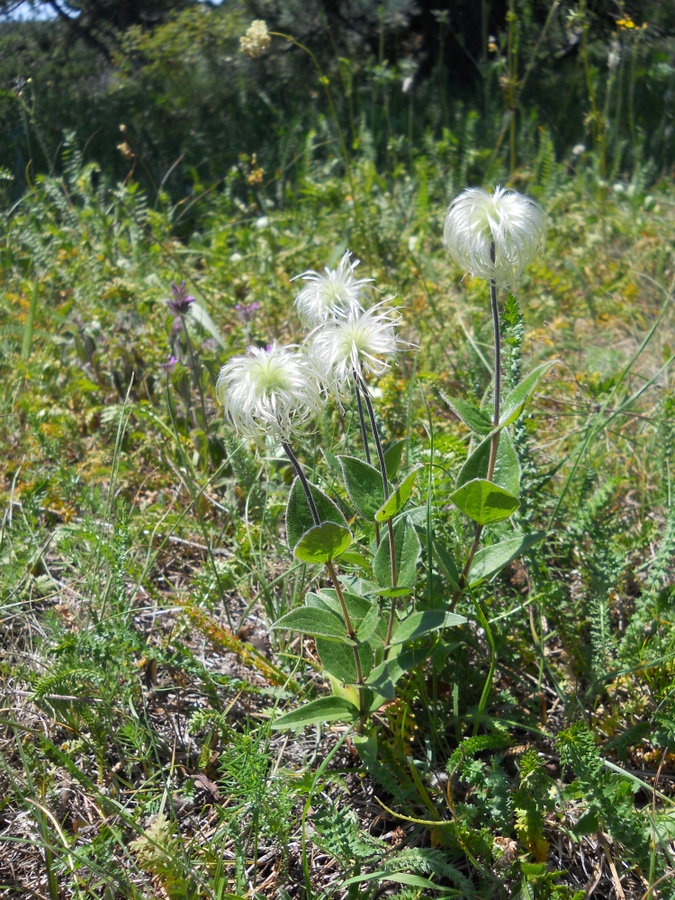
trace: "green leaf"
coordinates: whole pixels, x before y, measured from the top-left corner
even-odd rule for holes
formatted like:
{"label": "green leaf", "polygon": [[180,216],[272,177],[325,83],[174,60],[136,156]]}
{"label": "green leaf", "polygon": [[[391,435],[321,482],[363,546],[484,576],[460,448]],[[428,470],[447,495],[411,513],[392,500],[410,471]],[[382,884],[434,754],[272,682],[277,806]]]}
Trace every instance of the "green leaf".
{"label": "green leaf", "polygon": [[454,588],[459,585],[459,572],[453,556],[435,537],[433,540],[433,552],[441,572]]}
{"label": "green leaf", "polygon": [[386,699],[393,699],[395,695],[395,686],[402,676],[426,660],[428,656],[428,647],[418,647],[401,649],[396,653],[397,647],[393,646],[389,658],[373,669],[366,681],[367,685]]}
{"label": "green leaf", "polygon": [[441,397],[455,415],[474,432],[480,435],[484,435],[489,433],[493,428],[491,417],[484,411],[463,399],[454,397],[448,397],[441,392]]}
{"label": "green leaf", "polygon": [[[507,431],[502,431],[500,434],[492,482],[518,497],[520,485],[520,464],[510,436]],[[487,475],[492,437],[488,437],[474,450],[465,462],[459,474],[457,481],[457,488],[474,479],[485,479]]]}
{"label": "green leaf", "polygon": [[285,629],[309,635],[313,637],[320,636],[352,645],[353,643],[348,637],[344,621],[330,610],[304,606],[293,610],[284,615],[271,626],[274,630]]}
{"label": "green leaf", "polygon": [[[291,550],[295,547],[306,532],[316,525],[311,513],[300,479],[296,477],[290,489],[286,512],[286,522],[287,540]],[[311,493],[318,511],[321,522],[330,521],[346,527],[347,523],[337,505],[315,485],[310,484]]]}
{"label": "green leaf", "polygon": [[348,528],[331,521],[324,521],[320,525],[312,527],[302,536],[293,550],[295,557],[307,563],[316,564],[327,563],[336,558],[351,545],[352,538]]}
{"label": "green leaf", "polygon": [[460,510],[481,525],[486,525],[501,521],[510,517],[519,508],[519,502],[517,497],[497,485],[484,479],[475,479],[468,482],[451,494],[450,498]]}
{"label": "green leaf", "polygon": [[525,535],[519,533],[509,538],[482,549],[477,552],[473,560],[468,576],[468,585],[474,586],[498,572],[512,560],[545,538],[546,532],[535,532]]}
{"label": "green leaf", "polygon": [[[368,599],[343,588],[343,598],[347,607],[350,616],[356,627],[372,608],[372,600]],[[317,591],[315,595],[320,601],[342,618],[342,608],[336,592],[334,588],[324,588]]]}
{"label": "green leaf", "polygon": [[403,587],[389,588],[378,588],[378,596],[386,598],[396,598],[410,595],[411,589],[408,585]]}
{"label": "green leaf", "polygon": [[[349,647],[343,643],[317,638],[315,642],[316,650],[320,658],[324,671],[343,683],[350,685],[355,683],[357,679],[353,646]],[[371,646],[364,644],[359,644],[359,655],[364,676],[370,672],[373,662],[373,652]]]}
{"label": "green leaf", "polygon": [[[548,869],[547,863],[533,863],[525,860],[520,860],[520,868],[524,877],[528,879],[537,879],[543,877],[546,873]],[[597,831],[597,824],[594,830]]]}
{"label": "green leaf", "polygon": [[421,505],[407,508],[405,512],[406,516],[417,529],[424,531],[426,530],[429,518],[429,509],[427,503]]}
{"label": "green leaf", "polygon": [[575,835],[579,837],[589,834],[597,833],[599,825],[598,818],[598,812],[596,809],[592,809],[581,816],[573,827],[572,830]]}
{"label": "green leaf", "polygon": [[389,446],[384,452],[386,474],[389,479],[394,479],[399,469],[406,443],[406,439],[402,439]]}
{"label": "green leaf", "polygon": [[[397,572],[396,588],[412,587],[415,582],[417,562],[421,553],[421,546],[419,538],[414,528],[407,518],[403,517],[393,525],[394,543],[394,549]],[[373,573],[380,586],[387,588],[395,587],[392,583],[390,553],[388,534],[383,534],[378,548],[373,559]]]}
{"label": "green leaf", "polygon": [[408,873],[387,871],[382,870],[377,872],[354,876],[341,883],[341,887],[368,882],[375,880],[385,882],[393,882],[426,889],[446,892],[446,888],[438,885],[428,879],[421,876]]}
{"label": "green leaf", "polygon": [[320,659],[323,672],[332,676],[343,683],[351,683],[356,676],[353,648],[341,643],[321,638],[315,638],[315,647]]}
{"label": "green leaf", "polygon": [[273,720],[270,727],[275,730],[281,730],[298,728],[313,724],[321,724],[336,721],[342,721],[353,722],[358,718],[359,712],[357,707],[345,698],[338,696],[320,698]]}
{"label": "green leaf", "polygon": [[464,624],[467,620],[463,616],[441,610],[426,610],[418,612],[413,612],[400,622],[396,626],[392,635],[391,644],[397,644],[416,639],[434,631],[444,628]]}
{"label": "green leaf", "polygon": [[529,373],[511,392],[504,402],[500,420],[500,426],[504,427],[510,424],[519,417],[527,401],[536,388],[540,380],[558,360],[552,360],[542,364]]}
{"label": "green leaf", "polygon": [[346,456],[339,457],[345,485],[350,498],[361,515],[370,521],[374,520],[376,513],[383,503],[384,499],[383,484],[381,474],[377,469],[356,457]]}
{"label": "green leaf", "polygon": [[370,567],[370,559],[363,553],[355,549],[350,549],[340,556],[340,560],[341,566],[352,565],[350,566],[355,566],[365,571],[369,571]]}
{"label": "green leaf", "polygon": [[337,608],[325,598],[314,592],[308,591],[305,596],[304,601],[304,606],[314,608],[333,610],[341,619],[341,613],[338,606]]}
{"label": "green leaf", "polygon": [[359,642],[367,642],[373,635],[377,629],[381,619],[381,614],[378,602],[373,602],[370,610],[363,618],[357,629],[357,638]]}
{"label": "green leaf", "polygon": [[220,346],[224,348],[226,345],[219,331],[205,308],[195,301],[189,307],[188,315],[196,321],[205,330],[213,337]]}
{"label": "green leaf", "polygon": [[421,465],[414,468],[398,486],[394,488],[388,499],[377,511],[374,519],[378,522],[383,522],[393,517],[399,513],[405,505],[410,497],[418,474],[423,467]]}

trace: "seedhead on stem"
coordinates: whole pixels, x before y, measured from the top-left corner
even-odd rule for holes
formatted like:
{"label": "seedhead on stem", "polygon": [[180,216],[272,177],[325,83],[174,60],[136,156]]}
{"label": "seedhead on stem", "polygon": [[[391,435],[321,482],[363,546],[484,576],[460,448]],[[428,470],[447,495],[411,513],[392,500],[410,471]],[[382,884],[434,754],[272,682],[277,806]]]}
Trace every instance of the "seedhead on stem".
{"label": "seedhead on stem", "polygon": [[360,295],[362,290],[372,279],[357,279],[354,274],[356,268],[359,264],[359,260],[352,257],[348,250],[342,257],[336,269],[325,268],[324,274],[309,269],[295,278],[305,280],[306,285],[297,296],[295,302],[298,313],[303,323],[312,328],[337,317],[345,316],[353,310],[361,310]]}
{"label": "seedhead on stem", "polygon": [[231,358],[220,371],[216,386],[216,393],[224,408],[226,416],[240,435],[255,438],[267,434],[285,442],[305,426],[310,418],[318,412],[321,404],[321,391],[315,369],[306,355],[297,349],[273,344],[267,348],[250,347],[246,355]]}
{"label": "seedhead on stem", "polygon": [[379,377],[389,368],[391,359],[402,344],[396,334],[396,320],[391,309],[386,309],[381,303],[366,310],[353,308],[343,317],[327,322],[315,329],[309,338],[310,352],[329,392],[339,397],[345,395],[351,388],[355,374],[363,381],[367,376]]}
{"label": "seedhead on stem", "polygon": [[473,276],[496,282],[501,287],[511,286],[517,281],[522,271],[543,248],[545,237],[545,214],[535,201],[519,193],[497,186],[492,194],[478,188],[468,188],[453,200],[446,217],[444,231],[444,242],[456,263]]}
{"label": "seedhead on stem", "polygon": [[271,38],[265,21],[260,19],[255,19],[251,24],[244,35],[240,39],[240,47],[242,52],[246,55],[252,58],[257,58],[267,51],[271,45]]}

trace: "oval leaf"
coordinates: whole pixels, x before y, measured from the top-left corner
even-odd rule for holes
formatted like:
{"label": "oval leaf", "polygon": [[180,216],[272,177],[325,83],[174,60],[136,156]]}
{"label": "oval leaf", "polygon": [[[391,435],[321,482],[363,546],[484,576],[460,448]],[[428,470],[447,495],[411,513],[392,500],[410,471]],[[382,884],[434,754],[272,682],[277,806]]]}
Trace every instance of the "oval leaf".
{"label": "oval leaf", "polygon": [[295,557],[307,563],[314,564],[322,564],[327,563],[336,558],[351,546],[352,538],[348,528],[331,521],[325,521],[318,525],[313,527],[303,534],[293,551]]}
{"label": "oval leaf", "polygon": [[358,718],[359,712],[357,707],[345,698],[337,696],[330,696],[317,699],[272,721],[270,727],[275,730],[282,730],[302,727],[313,724],[321,724],[336,721],[352,722]]}
{"label": "oval leaf", "polygon": [[274,623],[271,627],[276,630],[282,629],[289,630],[315,637],[319,636],[353,645],[347,634],[344,622],[331,610],[312,607],[300,607],[287,613]]}
{"label": "oval leaf", "polygon": [[[491,481],[515,496],[519,495],[520,481],[520,463],[510,436],[507,431],[502,431],[500,435],[493,475]],[[457,481],[457,488],[474,479],[485,479],[487,475],[492,437],[488,437],[480,443],[467,459],[461,469]]]}
{"label": "oval leaf", "polygon": [[536,388],[537,384],[546,373],[558,360],[553,360],[542,364],[529,373],[513,390],[505,400],[500,420],[500,426],[505,427],[517,419],[521,413],[527,401]]}
{"label": "oval leaf", "polygon": [[[378,606],[373,601],[343,589],[343,599],[347,608],[353,627],[358,631],[363,619],[371,613],[373,606]],[[316,592],[316,594],[308,593],[307,597],[317,598],[312,602],[313,606],[321,605],[332,610],[342,621],[343,617],[341,604],[334,589],[330,588],[325,588]]]}
{"label": "oval leaf", "polygon": [[540,541],[546,536],[545,532],[535,532],[527,535],[518,534],[478,551],[475,556],[469,572],[467,581],[470,586],[474,586],[498,572],[512,560]]}
{"label": "oval leaf", "polygon": [[[295,547],[306,532],[316,525],[314,520],[300,479],[296,477],[293,482],[290,491],[286,511],[286,527],[288,544],[291,549]],[[334,522],[346,527],[347,523],[337,505],[322,491],[314,485],[310,484],[311,491],[321,522],[328,521]]]}
{"label": "oval leaf", "polygon": [[391,518],[399,513],[407,502],[412,492],[416,478],[419,472],[423,467],[421,465],[414,468],[398,486],[394,488],[391,494],[387,500],[377,511],[374,518],[378,522],[383,522]]}
{"label": "oval leaf", "polygon": [[480,435],[488,434],[493,429],[492,421],[489,415],[484,411],[474,406],[470,403],[460,398],[448,397],[442,392],[440,392],[442,399],[449,407],[452,412],[474,432]]}
{"label": "oval leaf", "polygon": [[381,541],[373,559],[373,573],[380,586],[387,588],[412,588],[415,582],[417,562],[421,553],[421,544],[415,529],[406,517],[402,517],[393,527],[394,539],[394,546],[397,574],[396,585],[392,585],[392,578],[388,535],[383,535]]}
{"label": "oval leaf", "polygon": [[458,587],[460,575],[454,558],[448,549],[435,538],[433,538],[433,552],[440,571],[453,587]]}
{"label": "oval leaf", "polygon": [[385,598],[396,598],[410,595],[411,588],[407,586],[399,587],[394,588],[381,588],[377,591],[379,596]]}
{"label": "oval leaf", "polygon": [[[343,684],[353,684],[357,681],[357,677],[353,647],[340,643],[320,638],[316,638],[316,649],[321,661],[323,670]],[[359,654],[363,674],[367,675],[371,670],[373,661],[373,654],[371,646],[359,644]]]}
{"label": "oval leaf", "polygon": [[450,495],[450,499],[463,512],[480,525],[486,525],[501,521],[510,517],[519,508],[519,501],[517,497],[495,484],[484,479],[476,479],[468,482]]}
{"label": "oval leaf", "polygon": [[373,636],[379,625],[381,620],[381,614],[379,605],[376,601],[362,620],[357,629],[357,638],[359,642],[367,642]]}
{"label": "oval leaf", "polygon": [[361,515],[370,521],[374,519],[375,515],[384,502],[383,482],[380,472],[372,466],[356,457],[343,456],[339,458],[342,469],[345,485],[350,498]]}
{"label": "oval leaf", "polygon": [[402,643],[409,640],[414,640],[424,635],[443,628],[464,624],[467,620],[463,616],[439,610],[426,610],[412,613],[397,625],[392,636],[391,644]]}
{"label": "oval leaf", "polygon": [[404,449],[406,444],[406,440],[402,439],[389,446],[384,452],[385,464],[386,472],[389,479],[394,479],[398,471],[402,458]]}
{"label": "oval leaf", "polygon": [[392,647],[390,656],[373,670],[366,680],[366,684],[386,699],[393,699],[395,695],[395,685],[405,673],[419,665],[428,658],[428,647],[418,647],[401,649],[400,647]]}

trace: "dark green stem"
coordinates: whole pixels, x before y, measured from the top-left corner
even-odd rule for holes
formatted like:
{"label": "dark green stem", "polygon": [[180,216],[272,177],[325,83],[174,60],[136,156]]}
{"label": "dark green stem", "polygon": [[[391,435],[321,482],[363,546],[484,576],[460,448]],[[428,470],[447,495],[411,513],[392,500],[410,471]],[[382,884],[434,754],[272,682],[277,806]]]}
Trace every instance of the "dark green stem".
{"label": "dark green stem", "polygon": [[389,496],[389,486],[386,471],[386,464],[382,444],[377,427],[373,406],[367,386],[361,375],[355,372],[355,376],[360,387],[368,414],[372,433],[376,448],[383,485],[383,491],[385,502]]}
{"label": "dark green stem", "polygon": [[292,465],[294,470],[300,481],[304,491],[310,510],[315,526],[321,525],[321,521],[311,489],[302,467],[289,444],[286,442],[282,442],[282,446]]}
{"label": "dark green stem", "polygon": [[[383,486],[383,492],[385,503],[389,496],[389,490],[384,453],[376,422],[373,406],[367,387],[361,375],[355,373],[355,377],[361,389],[366,407],[375,444],[379,462]],[[392,517],[387,522],[391,575],[391,587],[396,588],[398,578]],[[389,619],[385,641],[385,658],[387,656],[396,615],[396,599],[392,596]]]}
{"label": "dark green stem", "polygon": [[368,441],[366,425],[363,410],[363,405],[361,397],[361,389],[357,373],[354,370],[353,374],[355,383],[355,390],[360,428],[366,461],[369,465],[371,462],[371,456]]}
{"label": "dark green stem", "polygon": [[[490,282],[490,293],[493,324],[494,346],[494,388],[493,411],[493,430],[487,474],[487,480],[492,480],[500,437],[499,425],[500,413],[501,377],[501,350],[499,313],[496,282],[493,277]],[[495,264],[495,244],[491,243],[491,261]]]}
{"label": "dark green stem", "polygon": [[[366,424],[363,409],[363,404],[361,396],[361,388],[357,372],[354,369],[353,373],[360,429],[366,462],[371,465],[371,456],[368,439]],[[379,523],[375,523],[376,546],[380,545],[380,532]]]}
{"label": "dark green stem", "polygon": [[[500,326],[496,279],[492,278],[490,282],[490,294],[494,341],[494,383],[493,416],[492,421],[493,429],[486,477],[488,481],[492,480],[495,468],[500,436],[499,422],[500,418],[501,372],[501,351]],[[473,540],[456,589],[450,602],[450,611],[454,607],[466,586],[469,572],[480,542],[484,525],[476,524]],[[490,249],[490,257],[494,267],[496,260],[496,252],[494,241]]]}

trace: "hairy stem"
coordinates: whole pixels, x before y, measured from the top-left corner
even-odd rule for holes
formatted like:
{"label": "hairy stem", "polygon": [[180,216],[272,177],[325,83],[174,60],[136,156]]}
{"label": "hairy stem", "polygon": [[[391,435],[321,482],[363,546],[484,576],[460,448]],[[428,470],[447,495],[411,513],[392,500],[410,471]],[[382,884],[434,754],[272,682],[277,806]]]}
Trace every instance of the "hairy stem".
{"label": "hairy stem", "polygon": [[292,465],[294,470],[300,481],[304,491],[310,510],[315,526],[321,525],[321,521],[316,504],[307,479],[303,469],[300,463],[289,444],[286,442],[282,442],[282,446]]}
{"label": "hairy stem", "polygon": [[[487,480],[492,480],[500,437],[499,425],[500,413],[501,377],[501,350],[499,313],[496,282],[494,278],[490,282],[491,309],[493,322],[494,346],[494,387],[493,410],[493,431],[487,474]],[[495,246],[492,242],[491,249],[491,261],[495,263]]]}

